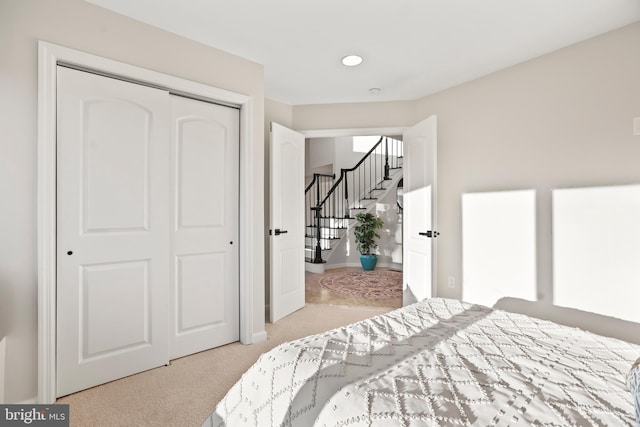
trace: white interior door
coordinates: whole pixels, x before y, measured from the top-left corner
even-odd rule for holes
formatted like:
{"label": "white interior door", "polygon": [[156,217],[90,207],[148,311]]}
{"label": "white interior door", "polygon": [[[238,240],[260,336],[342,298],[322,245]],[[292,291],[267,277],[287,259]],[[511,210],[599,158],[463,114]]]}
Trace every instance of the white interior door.
{"label": "white interior door", "polygon": [[239,111],[236,109],[171,95],[173,203],[173,263],[170,330],[170,359],[180,357],[228,343],[239,339],[239,226]]}
{"label": "white interior door", "polygon": [[305,139],[303,135],[276,123],[271,123],[270,148],[270,309],[270,321],[274,322],[305,306],[304,240],[304,191]]}
{"label": "white interior door", "polygon": [[436,229],[436,159],[437,137],[437,116],[431,116],[403,132],[404,148],[404,162],[403,166],[404,180],[404,190],[403,195],[404,205],[403,242],[403,304],[406,305],[432,297],[435,293],[434,289],[436,282],[435,244],[438,233]]}
{"label": "white interior door", "polygon": [[168,363],[168,341],[167,320],[170,258],[169,225],[169,123],[168,92],[70,69],[58,67],[57,167],[57,395],[60,396]]}

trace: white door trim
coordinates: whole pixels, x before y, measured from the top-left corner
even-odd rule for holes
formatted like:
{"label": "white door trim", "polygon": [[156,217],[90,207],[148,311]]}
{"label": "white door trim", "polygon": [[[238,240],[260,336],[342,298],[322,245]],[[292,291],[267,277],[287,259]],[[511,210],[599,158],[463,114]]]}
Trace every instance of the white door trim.
{"label": "white door trim", "polygon": [[[253,174],[255,169],[251,153],[253,110],[253,98],[248,96],[108,59],[39,40],[38,47],[38,176],[37,211],[38,251],[38,403],[47,404],[55,402],[56,370],[56,177],[56,68],[58,64],[65,64],[167,89],[179,93],[192,95],[199,98],[234,105],[240,107],[240,212],[255,212],[254,196],[259,190],[254,184]],[[250,215],[240,216],[240,342],[247,344],[256,342],[266,337],[264,331],[254,330],[253,299],[254,285],[252,271],[262,264],[253,248],[252,237],[256,232],[261,234],[262,230],[255,230]]]}
{"label": "white door trim", "polygon": [[379,127],[374,128],[352,128],[330,129],[306,130],[297,130],[297,132],[301,133],[307,138],[343,137],[356,136],[388,135],[386,136],[397,135],[401,135],[406,128],[406,127]]}

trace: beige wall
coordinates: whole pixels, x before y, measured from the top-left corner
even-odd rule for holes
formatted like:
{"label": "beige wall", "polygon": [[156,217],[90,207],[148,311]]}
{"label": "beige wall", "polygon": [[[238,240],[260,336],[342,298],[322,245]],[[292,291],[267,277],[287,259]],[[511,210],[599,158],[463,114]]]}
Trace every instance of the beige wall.
{"label": "beige wall", "polygon": [[415,104],[411,101],[400,101],[396,102],[363,103],[343,104],[297,105],[293,107],[293,125],[296,130],[345,129],[345,128],[398,127],[408,126],[414,124]]}
{"label": "beige wall", "polygon": [[270,122],[275,122],[281,125],[289,128],[293,127],[293,107],[290,105],[266,98],[264,102],[265,106],[265,139],[268,143],[269,127]]}
{"label": "beige wall", "polygon": [[[1,0],[0,6],[0,127],[3,133],[0,143],[0,199],[2,203],[0,227],[0,337],[6,336],[6,402],[15,403],[35,399],[37,391],[37,251],[36,243],[37,121],[37,40],[42,40],[251,96],[254,101],[254,113],[252,153],[257,164],[253,179],[257,188],[261,189],[264,181],[263,169],[264,141],[263,70],[262,66],[121,16],[80,0]],[[262,301],[264,296],[263,273],[263,234],[257,231],[252,246],[261,259],[252,275],[257,287],[253,310],[259,313],[255,316],[254,329],[264,328]],[[251,221],[256,230],[264,230],[264,220],[262,212],[263,194],[258,190],[256,194],[256,210]]]}
{"label": "beige wall", "polygon": [[[461,195],[468,192],[535,189],[537,194],[537,265],[538,299],[552,303],[553,291],[552,276],[551,193],[554,188],[593,186],[640,182],[640,137],[632,135],[632,119],[640,114],[640,22],[624,28],[423,99],[417,102],[416,113],[420,117],[438,114],[438,227],[441,235],[438,241],[438,293],[442,296],[461,297],[461,288],[450,289],[446,286],[447,276],[454,276],[461,284]],[[584,292],[602,292],[600,288]]]}
{"label": "beige wall", "polygon": [[537,194],[537,264],[538,296],[541,301],[552,302],[551,191],[555,188],[591,186],[640,182],[640,136],[632,136],[632,118],[640,116],[640,22],[521,64],[460,86],[411,102],[367,104],[313,105],[293,106],[293,125],[297,130],[350,128],[412,125],[433,114],[438,115],[438,230],[442,233],[438,239],[438,296],[461,297],[461,288],[448,289],[447,276],[455,276],[459,285],[462,281],[461,214],[461,195],[468,192],[526,189],[535,189]]}

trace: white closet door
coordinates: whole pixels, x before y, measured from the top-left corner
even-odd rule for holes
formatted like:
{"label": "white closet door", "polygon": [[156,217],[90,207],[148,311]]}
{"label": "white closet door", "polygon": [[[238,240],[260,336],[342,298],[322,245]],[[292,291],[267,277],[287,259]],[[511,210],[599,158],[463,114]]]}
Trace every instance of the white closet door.
{"label": "white closet door", "polygon": [[173,227],[173,263],[170,330],[170,355],[172,359],[239,340],[239,167],[239,110],[176,96],[171,96],[172,125]]}
{"label": "white closet door", "polygon": [[167,321],[170,268],[169,189],[169,94],[164,91],[70,69],[58,67],[57,160],[58,164],[57,203],[57,394],[60,396],[168,363],[168,340]]}

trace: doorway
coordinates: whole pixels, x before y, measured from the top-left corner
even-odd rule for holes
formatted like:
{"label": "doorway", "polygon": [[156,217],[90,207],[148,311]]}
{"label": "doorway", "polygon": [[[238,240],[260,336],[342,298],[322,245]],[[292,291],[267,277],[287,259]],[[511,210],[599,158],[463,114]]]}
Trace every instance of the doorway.
{"label": "doorway", "polygon": [[[397,185],[402,176],[402,170],[391,170],[392,179],[383,192],[375,193],[381,197],[371,209],[384,220],[386,226],[382,233],[380,249],[385,255],[374,271],[363,272],[352,236],[354,230],[344,230],[346,236],[335,250],[341,252],[331,256],[326,264],[311,266],[305,274],[305,285],[306,302],[311,303],[394,308],[402,306],[402,228],[401,215],[397,205],[398,190]],[[346,129],[334,131],[310,131],[302,132],[307,138],[308,152],[306,170],[306,185],[313,181],[313,173],[321,174],[324,181],[334,173],[336,178],[340,176],[340,169],[353,167],[379,140],[381,135],[402,135],[403,128],[371,128],[369,129]],[[349,220],[349,228],[353,228],[354,220]],[[330,188],[330,182],[322,186]]]}
{"label": "doorway", "polygon": [[407,305],[436,295],[437,272],[436,255],[436,241],[439,234],[437,226],[437,117],[433,115],[408,128],[307,131],[305,137],[322,137],[364,135],[402,135],[403,145],[403,208],[402,221],[403,305]]}

